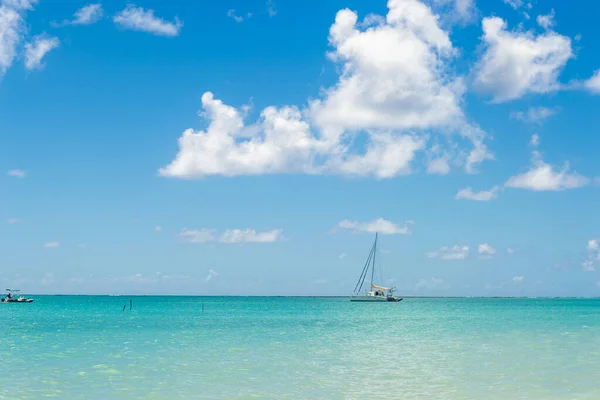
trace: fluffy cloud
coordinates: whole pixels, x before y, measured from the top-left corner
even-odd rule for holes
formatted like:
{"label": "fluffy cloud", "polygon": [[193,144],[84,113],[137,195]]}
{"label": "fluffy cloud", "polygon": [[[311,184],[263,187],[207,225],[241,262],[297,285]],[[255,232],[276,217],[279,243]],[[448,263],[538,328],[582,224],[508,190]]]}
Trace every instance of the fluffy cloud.
{"label": "fluffy cloud", "polygon": [[542,27],[545,29],[551,29],[555,24],[554,18],[555,16],[555,12],[552,8],[550,13],[546,15],[538,15],[536,19],[537,23]]}
{"label": "fluffy cloud", "polygon": [[427,258],[437,258],[445,260],[451,260],[464,259],[468,257],[469,251],[469,247],[464,245],[463,246],[455,245],[451,247],[443,246],[439,249],[431,252],[426,253]]}
{"label": "fluffy cloud", "polygon": [[104,11],[100,3],[95,3],[93,4],[89,4],[79,9],[73,14],[73,18],[70,20],[64,20],[59,23],[54,22],[50,24],[55,27],[60,27],[68,25],[90,25],[95,23],[101,19],[104,15]]}
{"label": "fluffy cloud", "polygon": [[[588,185],[592,180],[576,173],[575,171],[571,172],[567,162],[561,169],[557,170],[552,166],[544,162],[538,150],[533,150],[530,169],[526,173],[509,178],[505,185],[507,187],[517,188],[538,191],[559,191],[576,188]],[[540,140],[539,135],[533,134],[530,143],[534,148],[538,147]]]}
{"label": "fluffy cloud", "polygon": [[505,4],[507,4],[516,10],[517,9],[523,6],[523,1],[521,0],[503,0]]}
{"label": "fluffy cloud", "polygon": [[55,248],[60,246],[60,243],[57,241],[51,241],[53,242],[48,242],[44,244],[44,247],[47,248]]}
{"label": "fluffy cloud", "polygon": [[252,229],[228,229],[219,235],[214,230],[206,229],[193,230],[183,229],[180,234],[180,237],[187,242],[198,243],[208,243],[212,242],[232,244],[251,243],[267,243],[282,240],[282,230],[278,229],[262,232],[258,232]]}
{"label": "fluffy cloud", "polygon": [[74,18],[71,24],[76,25],[88,25],[97,22],[103,15],[103,10],[101,4],[98,3],[94,4],[89,4],[76,11],[74,15]]}
{"label": "fluffy cloud", "polygon": [[551,30],[536,36],[533,32],[511,31],[507,30],[507,23],[499,17],[490,17],[483,20],[483,29],[484,33],[482,40],[485,45],[485,50],[475,69],[475,86],[481,91],[491,94],[495,102],[502,102],[518,98],[529,93],[545,93],[556,90],[561,86],[557,81],[559,75],[566,63],[573,55],[570,39]]}
{"label": "fluffy cloud", "polygon": [[450,17],[450,22],[468,23],[473,21],[477,12],[474,0],[433,0],[433,5],[443,8],[439,11],[441,15],[445,15]]}
{"label": "fluffy cloud", "polygon": [[558,169],[543,161],[539,152],[535,151],[532,154],[532,164],[527,172],[509,178],[505,185],[506,187],[524,189],[536,191],[560,191],[582,187],[590,184],[590,179],[570,170],[569,164],[565,163],[562,168]]}
{"label": "fluffy cloud", "polygon": [[531,138],[530,143],[533,147],[538,147],[540,142],[540,138],[538,134],[533,134]]}
{"label": "fluffy cloud", "polygon": [[[456,53],[446,32],[439,27],[437,18],[427,6],[416,0],[389,0],[386,18],[369,16],[360,24],[356,13],[347,9],[339,11],[330,30],[329,40],[332,50],[328,55],[343,71],[337,83],[324,91],[320,98],[310,101],[304,110],[295,106],[267,107],[261,112],[259,120],[249,125],[244,124],[244,112],[223,103],[208,92],[202,96],[203,116],[210,121],[206,131],[186,130],[179,140],[179,151],[174,160],[159,171],[162,176],[185,178],[199,178],[210,175],[232,176],[277,173],[340,174],[388,178],[412,172],[411,164],[418,152],[426,148],[427,139],[434,133],[457,133],[460,140],[472,143],[474,148],[467,154],[462,151],[453,157],[461,157],[467,171],[474,172],[478,164],[492,157],[483,141],[486,135],[480,128],[466,122],[460,105],[465,87],[462,78],[453,76],[447,67]],[[443,173],[449,165],[439,162],[430,167],[431,172]],[[366,134],[367,141],[357,140],[360,134]]]}
{"label": "fluffy cloud", "polygon": [[473,192],[472,188],[468,187],[464,189],[459,190],[457,194],[455,195],[455,199],[459,200],[461,199],[477,201],[488,201],[492,200],[496,198],[499,187],[495,186],[487,191]]}
{"label": "fluffy cloud", "polygon": [[22,41],[27,30],[25,24],[24,15],[26,11],[32,9],[32,5],[36,1],[16,0],[2,0],[0,3],[0,79],[12,65],[17,54],[17,50],[19,45]]}
{"label": "fluffy cloud", "polygon": [[335,86],[327,90],[325,99],[311,102],[311,110],[317,123],[329,135],[334,136],[346,130],[371,129],[398,129],[427,128],[446,125],[463,114],[458,103],[465,87],[460,80],[454,80],[445,73],[446,67],[443,61],[450,59],[455,53],[447,33],[438,26],[437,18],[426,5],[415,0],[389,0],[389,12],[384,23],[361,30],[357,27],[358,18],[356,13],[347,9],[339,11],[330,32],[329,42],[334,49],[329,55],[331,59],[342,64],[344,72]]}
{"label": "fluffy cloud", "polygon": [[443,151],[438,145],[434,145],[427,153],[428,160],[427,161],[427,173],[431,174],[444,175],[448,174],[450,171],[450,167],[449,163],[450,161],[450,157],[449,153]]}
{"label": "fluffy cloud", "polygon": [[599,69],[594,72],[593,76],[584,82],[584,86],[587,90],[591,92],[591,93],[598,94],[600,93],[600,69]]}
{"label": "fluffy cloud", "polygon": [[154,231],[156,232],[160,232],[164,229],[160,226],[155,226]]}
{"label": "fluffy cloud", "polygon": [[519,283],[524,281],[524,277],[522,276],[516,276],[512,278],[513,282],[515,282]]}
{"label": "fluffy cloud", "polygon": [[155,16],[153,10],[149,10],[129,4],[125,9],[113,17],[113,22],[127,29],[146,32],[161,36],[170,36],[168,37],[178,36],[183,24],[176,16],[173,22],[165,20]]}
{"label": "fluffy cloud", "polygon": [[585,260],[582,265],[584,271],[596,271],[595,266],[598,261],[600,261],[600,244],[598,239],[592,239],[588,241],[587,248],[587,256]]}
{"label": "fluffy cloud", "polygon": [[490,245],[486,243],[484,243],[478,245],[478,253],[481,257],[486,258],[488,258],[494,255],[497,251]]}
{"label": "fluffy cloud", "polygon": [[556,113],[558,109],[554,109],[545,107],[532,107],[525,111],[520,111],[511,113],[511,118],[517,119],[525,122],[529,122],[537,124],[541,124],[544,120],[550,117]]}
{"label": "fluffy cloud", "polygon": [[44,34],[33,37],[33,42],[25,44],[25,67],[30,70],[35,69],[39,69],[43,67],[42,60],[45,55],[52,50],[59,47],[60,43],[59,39],[55,37],[49,37]]}
{"label": "fluffy cloud", "polygon": [[338,223],[337,228],[350,230],[356,233],[358,232],[377,233],[388,235],[399,234],[406,234],[410,233],[414,222],[412,221],[407,221],[404,226],[400,226],[390,221],[388,221],[382,218],[380,218],[367,222],[362,222],[346,220],[343,220]]}

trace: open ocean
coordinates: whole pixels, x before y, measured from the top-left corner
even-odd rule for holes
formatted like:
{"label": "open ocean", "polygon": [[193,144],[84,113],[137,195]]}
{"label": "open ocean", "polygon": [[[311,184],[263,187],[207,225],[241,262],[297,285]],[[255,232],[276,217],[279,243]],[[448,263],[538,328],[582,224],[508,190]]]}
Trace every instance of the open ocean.
{"label": "open ocean", "polygon": [[[0,304],[0,399],[37,399],[51,397],[62,399],[360,399],[600,399],[600,299],[406,299],[399,303],[353,303],[341,298],[68,296],[31,296],[36,300],[30,304]],[[133,310],[129,310],[129,299],[133,299]]]}

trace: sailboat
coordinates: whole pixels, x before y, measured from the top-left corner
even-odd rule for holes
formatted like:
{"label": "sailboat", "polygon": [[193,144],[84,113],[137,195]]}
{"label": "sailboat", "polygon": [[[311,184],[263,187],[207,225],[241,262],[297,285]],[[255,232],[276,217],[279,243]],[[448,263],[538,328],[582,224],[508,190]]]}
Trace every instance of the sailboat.
{"label": "sailboat", "polygon": [[[375,240],[363,269],[350,300],[350,301],[371,302],[398,302],[402,300],[402,298],[393,295],[394,289],[374,284],[375,267],[375,263],[377,248],[377,242],[378,236],[376,232]],[[367,292],[361,292],[366,278],[368,274],[370,268],[371,269],[370,288]]]}

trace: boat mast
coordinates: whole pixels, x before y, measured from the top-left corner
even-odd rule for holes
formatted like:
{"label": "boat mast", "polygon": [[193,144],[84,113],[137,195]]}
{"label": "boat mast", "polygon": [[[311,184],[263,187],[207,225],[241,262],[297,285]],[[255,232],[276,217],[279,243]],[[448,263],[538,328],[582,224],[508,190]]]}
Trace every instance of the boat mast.
{"label": "boat mast", "polygon": [[376,253],[377,239],[378,235],[376,231],[375,243],[374,241],[373,252],[373,264],[371,278],[371,288],[372,290],[374,274],[375,266],[375,257]]}
{"label": "boat mast", "polygon": [[361,290],[367,275],[369,266],[370,266],[371,260],[373,256],[374,249],[373,245],[366,261],[362,272],[360,276],[354,291],[354,293],[358,293]]}

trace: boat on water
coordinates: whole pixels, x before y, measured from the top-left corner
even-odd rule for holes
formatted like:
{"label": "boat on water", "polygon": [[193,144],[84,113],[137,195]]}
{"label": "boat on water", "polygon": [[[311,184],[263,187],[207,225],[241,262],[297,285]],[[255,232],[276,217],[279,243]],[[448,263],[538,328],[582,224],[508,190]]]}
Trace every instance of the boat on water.
{"label": "boat on water", "polygon": [[7,303],[30,303],[34,300],[30,298],[26,298],[20,295],[19,294],[20,290],[14,289],[6,289],[7,293],[8,292],[6,296],[1,299],[0,298],[0,302]]}
{"label": "boat on water", "polygon": [[[376,264],[375,263],[376,259],[378,235],[376,233],[374,242],[361,274],[350,299],[350,301],[361,302],[398,302],[403,299],[394,295],[394,288],[385,287],[380,285],[374,284],[374,280]],[[362,292],[365,280],[369,274],[369,270],[371,271],[370,276],[370,291]]]}

